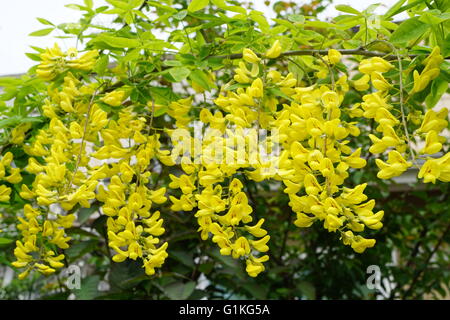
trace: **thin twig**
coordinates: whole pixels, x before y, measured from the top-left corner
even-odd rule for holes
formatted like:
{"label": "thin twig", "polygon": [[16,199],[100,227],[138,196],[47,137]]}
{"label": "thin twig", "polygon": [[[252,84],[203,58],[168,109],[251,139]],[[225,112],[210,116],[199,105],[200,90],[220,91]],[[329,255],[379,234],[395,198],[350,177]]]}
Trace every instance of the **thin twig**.
{"label": "thin twig", "polygon": [[[387,55],[383,52],[372,51],[368,51],[362,47],[357,49],[336,49],[343,55],[359,55],[371,57],[382,57],[387,60],[395,60],[397,59],[396,55]],[[287,51],[280,54],[279,58],[290,56],[296,56],[309,55],[313,56],[318,54],[323,55],[328,54],[328,50],[304,49],[306,50],[299,50]],[[234,54],[225,55],[211,56],[207,58],[214,59],[229,59],[231,60],[236,59],[240,59],[243,57],[242,53],[238,53]],[[264,56],[259,53],[256,53],[257,56],[262,57]],[[412,59],[418,55],[409,55]]]}
{"label": "thin twig", "polygon": [[424,267],[417,271],[410,286],[402,298],[403,300],[412,293],[413,289],[417,283],[420,277],[426,269],[432,258],[442,244],[447,234],[450,230],[450,224],[449,224],[438,240],[438,241],[432,251],[431,251],[424,264]]}
{"label": "thin twig", "polygon": [[87,131],[90,115],[94,100],[97,94],[98,90],[101,86],[100,87],[96,89],[91,98],[89,103],[86,115],[82,138],[79,152],[77,156],[77,161],[74,170],[73,174],[71,176],[70,180],[65,189],[66,193],[71,186],[72,186],[73,180],[78,171],[79,165],[81,161],[84,145],[86,139]]}

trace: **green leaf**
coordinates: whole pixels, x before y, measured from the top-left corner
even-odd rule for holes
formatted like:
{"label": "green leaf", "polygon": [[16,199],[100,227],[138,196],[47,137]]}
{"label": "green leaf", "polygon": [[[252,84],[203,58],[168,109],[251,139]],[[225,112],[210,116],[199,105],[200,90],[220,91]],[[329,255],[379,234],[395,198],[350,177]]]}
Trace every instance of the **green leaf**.
{"label": "green leaf", "polygon": [[96,206],[92,206],[89,208],[82,208],[78,210],[78,219],[77,219],[80,224],[82,224],[87,221],[92,214],[98,210],[98,206],[94,205]]}
{"label": "green leaf", "polygon": [[190,69],[189,69],[185,67],[176,67],[169,69],[169,74],[173,77],[176,82],[179,82],[185,79],[189,76],[191,72]]}
{"label": "green leaf", "polygon": [[179,96],[173,92],[170,88],[164,87],[151,87],[150,86],[149,91],[156,104],[170,104],[170,102],[175,101],[179,99]]}
{"label": "green leaf", "polygon": [[[384,16],[386,19],[394,16],[400,13],[416,6],[417,5],[421,4],[425,1],[423,0],[417,0],[410,3],[405,6],[401,7],[401,5],[406,1],[403,1],[399,6],[397,2],[392,9],[387,12]],[[396,10],[392,10],[394,9],[395,6],[396,8]]]}
{"label": "green leaf", "polygon": [[337,26],[336,24],[328,23],[330,22],[318,21],[306,21],[305,24],[306,25],[311,27],[327,29],[330,28],[336,28]]}
{"label": "green leaf", "polygon": [[405,0],[399,0],[384,14],[384,18],[390,18],[396,11],[400,9],[402,5],[407,1]]}
{"label": "green leaf", "polygon": [[190,73],[189,77],[192,81],[196,83],[200,86],[206,90],[210,90],[210,89],[214,88],[214,86],[208,78],[206,74],[202,71],[198,69],[196,69]]}
{"label": "green leaf", "polygon": [[429,25],[422,22],[417,18],[412,18],[407,20],[400,24],[400,26],[395,30],[390,39],[391,42],[396,44],[403,43],[413,40],[415,40],[422,36],[429,28]]}
{"label": "green leaf", "polygon": [[173,15],[173,18],[177,20],[182,20],[187,16],[188,12],[187,10],[182,10]]}
{"label": "green leaf", "polygon": [[101,34],[101,35],[93,39],[94,42],[103,42],[112,47],[117,48],[133,48],[137,47],[141,45],[140,41],[136,39],[132,39],[123,37],[112,36],[112,35]]}
{"label": "green leaf", "polygon": [[291,61],[289,61],[288,64],[288,71],[292,73],[299,82],[303,77],[304,75],[304,71],[303,69],[299,67],[299,62],[295,63]]}
{"label": "green leaf", "polygon": [[261,30],[261,31],[266,32],[270,29],[270,26],[263,14],[263,13],[259,11],[254,10],[252,11],[251,11],[249,16],[253,21],[257,22]]}
{"label": "green leaf", "polygon": [[225,1],[226,0],[212,0],[212,3],[222,10],[240,13],[245,15],[247,13],[245,8],[242,8],[244,7],[233,5],[235,6],[228,6]]}
{"label": "green leaf", "polygon": [[305,21],[305,17],[303,15],[295,14],[289,14],[287,17],[288,20],[294,23],[298,23],[303,24]]}
{"label": "green leaf", "polygon": [[97,244],[98,242],[95,240],[85,240],[81,242],[78,242],[70,246],[65,252],[71,262],[75,261],[76,260],[87,253],[93,250]]}
{"label": "green leaf", "polygon": [[0,238],[0,245],[4,245],[12,243],[14,240],[12,239],[4,238]]}
{"label": "green leaf", "polygon": [[102,55],[97,61],[94,68],[94,71],[100,75],[103,75],[105,72],[107,68],[109,61],[109,56],[105,54],[106,55]]}
{"label": "green leaf", "polygon": [[362,13],[355,9],[350,6],[346,5],[337,5],[335,6],[336,10],[343,12],[352,14],[357,15],[362,15],[360,14]]}
{"label": "green leaf", "polygon": [[93,7],[93,0],[84,0],[85,5],[90,9],[94,8]]}
{"label": "green leaf", "polygon": [[192,0],[189,5],[187,9],[189,10],[187,11],[193,12],[198,11],[204,8],[209,4],[209,0]]}
{"label": "green leaf", "polygon": [[68,4],[64,6],[70,9],[82,11],[88,9],[85,7],[80,5],[74,4]]}
{"label": "green leaf", "polygon": [[143,278],[141,276],[146,276],[142,264],[136,261],[128,260],[121,263],[114,263],[111,265],[109,277],[109,282],[113,290],[119,290],[123,291],[124,289],[131,288],[136,286],[136,282],[134,280]]}
{"label": "green leaf", "polygon": [[112,5],[116,8],[122,9],[124,10],[128,10],[129,8],[129,7],[128,3],[120,0],[107,0],[105,1]]}
{"label": "green leaf", "polygon": [[54,29],[53,27],[51,28],[47,28],[35,31],[29,34],[29,36],[34,36],[36,37],[45,36],[51,33]]}
{"label": "green leaf", "polygon": [[188,298],[193,292],[195,288],[196,284],[195,282],[191,281],[185,283],[179,282],[172,283],[162,288],[164,292],[170,299],[175,300],[184,300]]}
{"label": "green leaf", "polygon": [[212,257],[216,260],[230,268],[234,271],[238,269],[241,266],[239,266],[237,261],[229,256],[224,256],[220,254],[219,250],[213,250],[210,252],[210,256]]}
{"label": "green leaf", "polygon": [[163,65],[168,66],[177,67],[181,67],[183,65],[180,61],[176,60],[165,60],[164,62],[163,60]]}
{"label": "green leaf", "polygon": [[39,55],[40,54],[32,53],[26,53],[24,54],[32,60],[35,61],[41,61],[41,59]]}
{"label": "green leaf", "polygon": [[450,34],[448,34],[445,39],[444,42],[442,50],[442,54],[444,57],[448,57],[450,54]]}
{"label": "green leaf", "polygon": [[[436,14],[435,10],[434,9],[432,13],[432,11],[426,11],[420,16],[419,20],[424,23],[432,25],[436,25],[441,23],[449,19],[450,19],[450,12],[441,14]],[[436,10],[438,13],[439,11]]]}
{"label": "green leaf", "polygon": [[447,91],[448,87],[448,82],[444,79],[442,77],[438,77],[433,81],[429,95],[426,97],[425,102],[428,108],[430,109],[434,107],[439,101],[444,93]]}
{"label": "green leaf", "polygon": [[54,24],[47,20],[43,18],[36,18],[41,24],[55,26]]}
{"label": "green leaf", "polygon": [[82,280],[80,285],[80,289],[76,289],[72,291],[76,296],[78,300],[91,300],[95,298],[95,297],[99,295],[98,286],[100,280],[100,276],[98,275],[94,275],[86,278]]}
{"label": "green leaf", "polygon": [[42,122],[44,118],[42,117],[27,117],[13,116],[8,118],[0,120],[0,129],[6,127],[11,127],[17,125],[21,123],[34,122]]}
{"label": "green leaf", "polygon": [[194,260],[194,258],[192,252],[187,252],[179,250],[171,250],[170,252],[170,256],[182,263],[188,267],[193,268],[195,267]]}
{"label": "green leaf", "polygon": [[290,97],[284,93],[278,88],[267,88],[268,92],[275,96],[282,97],[288,100],[293,102],[294,100]]}

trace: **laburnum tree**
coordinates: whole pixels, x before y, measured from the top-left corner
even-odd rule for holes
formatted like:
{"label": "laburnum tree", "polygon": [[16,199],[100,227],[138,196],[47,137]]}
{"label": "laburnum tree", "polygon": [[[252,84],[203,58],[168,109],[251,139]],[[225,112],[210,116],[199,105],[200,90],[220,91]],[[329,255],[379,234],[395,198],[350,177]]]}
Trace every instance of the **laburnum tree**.
{"label": "laburnum tree", "polygon": [[[302,5],[281,0],[270,5],[277,18],[269,19],[248,2],[223,0],[107,0],[105,6],[86,0],[68,7],[82,12],[79,22],[56,25],[46,19],[38,18],[46,27],[31,34],[40,37],[58,29],[60,35],[52,48],[37,48],[27,55],[37,63],[21,78],[1,78],[1,126],[0,197],[1,205],[0,262],[17,273],[11,283],[0,291],[0,297],[34,297],[189,299],[208,298],[377,298],[420,298],[445,296],[450,280],[448,266],[450,156],[448,138],[448,109],[442,106],[450,77],[450,2],[442,0],[401,0],[382,14],[374,14],[379,5],[372,5],[362,12],[344,4],[335,7],[341,14],[325,22],[316,17],[330,1],[315,1]],[[368,265],[380,268],[385,282],[374,290],[366,285]],[[73,289],[67,282],[69,266],[80,266],[81,286]],[[61,38],[76,38],[77,47],[63,49]],[[105,26],[98,21],[108,19],[113,22]]]}

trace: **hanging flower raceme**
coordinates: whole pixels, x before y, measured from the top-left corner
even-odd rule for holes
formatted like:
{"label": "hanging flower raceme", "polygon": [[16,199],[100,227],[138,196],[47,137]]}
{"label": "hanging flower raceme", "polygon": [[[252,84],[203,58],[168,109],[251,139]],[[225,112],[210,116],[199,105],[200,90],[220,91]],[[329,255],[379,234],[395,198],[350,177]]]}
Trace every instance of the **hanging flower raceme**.
{"label": "hanging flower raceme", "polygon": [[94,67],[98,54],[97,50],[92,50],[87,52],[80,57],[76,58],[78,54],[75,48],[70,48],[67,52],[63,53],[56,43],[53,48],[46,49],[40,56],[42,61],[35,73],[41,78],[48,81],[52,80],[58,75],[70,69],[73,69],[89,71]]}
{"label": "hanging flower raceme", "polygon": [[[100,160],[109,160],[114,161],[112,165],[114,169],[109,171],[112,175],[106,189],[101,185],[96,197],[103,204],[102,209],[103,213],[108,216],[107,226],[109,246],[116,252],[112,259],[116,262],[122,262],[127,259],[141,259],[147,275],[155,274],[155,268],[161,267],[167,256],[166,250],[168,246],[167,242],[160,244],[159,238],[165,231],[159,211],[153,211],[151,207],[164,203],[167,199],[164,195],[167,188],[161,188],[154,190],[148,189],[150,173],[148,169],[152,160],[158,156],[164,156],[164,152],[159,149],[158,136],[144,136],[143,132],[147,130],[145,118],[138,116],[128,107],[120,112],[118,120],[111,120],[106,128],[102,129],[101,134],[104,138],[104,145],[91,155]],[[120,141],[128,141],[128,145],[124,147]],[[136,162],[132,160],[135,156]]]}
{"label": "hanging flower raceme", "polygon": [[[13,154],[10,152],[6,152],[8,153],[4,154],[0,161],[0,182],[5,182],[9,184],[9,185],[16,184],[22,181],[22,177],[20,173],[20,168],[13,167]],[[11,190],[10,186],[4,184],[0,184],[0,202],[7,202],[10,200]]]}
{"label": "hanging flower raceme", "polygon": [[367,184],[362,184],[350,189],[344,186],[345,179],[349,176],[348,168],[361,168],[366,165],[366,161],[360,157],[361,148],[353,151],[347,145],[349,136],[357,136],[361,133],[355,125],[342,120],[340,107],[346,90],[340,92],[334,91],[327,86],[304,88],[295,88],[296,93],[291,96],[295,102],[285,106],[277,115],[276,124],[284,129],[280,132],[286,137],[283,146],[286,151],[286,156],[280,163],[280,168],[291,172],[281,179],[285,187],[284,192],[288,194],[290,200],[289,204],[297,215],[295,225],[302,228],[309,227],[316,221],[321,221],[324,228],[331,232],[339,232],[344,243],[351,246],[355,251],[360,253],[376,244],[374,239],[366,239],[359,235],[354,237],[352,232],[362,232],[365,227],[376,229],[381,228],[382,211],[376,213],[372,211],[376,202],[372,200],[365,202],[367,198],[363,192]]}

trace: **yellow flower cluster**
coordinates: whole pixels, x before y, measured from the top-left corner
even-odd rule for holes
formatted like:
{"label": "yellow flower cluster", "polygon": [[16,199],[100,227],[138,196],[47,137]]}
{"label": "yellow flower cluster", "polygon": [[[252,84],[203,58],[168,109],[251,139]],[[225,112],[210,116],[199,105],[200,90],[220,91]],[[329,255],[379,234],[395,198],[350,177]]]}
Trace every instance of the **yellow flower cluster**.
{"label": "yellow flower cluster", "polygon": [[363,96],[363,102],[354,106],[350,110],[350,115],[356,117],[362,116],[368,119],[373,119],[377,124],[376,131],[382,134],[381,138],[373,134],[368,134],[373,144],[368,150],[372,153],[377,154],[382,153],[389,149],[388,158],[387,163],[380,159],[376,159],[376,164],[380,170],[377,175],[381,179],[389,179],[400,175],[410,167],[412,163],[405,160],[402,155],[406,150],[407,146],[405,139],[403,138],[404,134],[400,121],[390,111],[395,111],[393,106],[389,102],[388,90],[392,87],[382,75],[394,67],[387,61],[379,57],[374,57],[369,59],[365,59],[360,62],[359,71],[365,75],[354,83],[356,90],[367,90],[369,85],[369,78],[373,87],[378,90],[372,93]]}
{"label": "yellow flower cluster", "polygon": [[[49,99],[45,100],[45,104],[42,109],[45,116],[49,118],[49,125],[38,132],[32,142],[23,146],[24,151],[30,156],[28,163],[24,170],[36,176],[30,188],[24,183],[21,188],[20,196],[34,203],[34,208],[30,203],[24,206],[24,218],[19,218],[20,222],[18,228],[22,234],[22,241],[18,241],[15,253],[17,260],[13,266],[26,268],[20,277],[25,277],[33,269],[47,275],[53,273],[59,268],[63,267],[64,254],[54,256],[57,249],[67,249],[71,238],[66,235],[65,229],[72,227],[76,218],[74,214],[66,212],[78,205],[82,207],[90,207],[90,200],[95,199],[95,191],[99,178],[105,177],[101,172],[87,176],[78,169],[87,166],[89,159],[86,155],[85,142],[90,141],[96,141],[97,130],[106,124],[106,113],[99,109],[97,105],[89,106],[88,98],[93,89],[83,85],[69,73],[65,76],[61,91],[56,88],[49,88]],[[84,114],[89,113],[88,120]],[[67,118],[67,111],[71,116]]]}
{"label": "yellow flower cluster", "polygon": [[[30,188],[26,185],[22,185],[21,197],[35,203],[35,207],[29,204],[24,207],[24,218],[20,218],[18,228],[22,234],[22,240],[17,242],[15,253],[17,260],[13,266],[26,269],[19,277],[24,278],[32,269],[47,275],[64,266],[60,261],[64,259],[64,255],[55,256],[56,249],[68,249],[70,238],[65,233],[65,229],[70,228],[76,218],[75,214],[64,213],[78,206],[89,208],[94,199],[104,202],[103,211],[110,217],[108,221],[108,233],[110,245],[117,253],[113,260],[122,261],[127,257],[134,259],[141,257],[144,261],[144,266],[148,274],[154,273],[154,268],[162,265],[166,256],[167,243],[157,248],[158,238],[164,231],[158,212],[150,213],[152,202],[158,204],[165,201],[164,188],[153,192],[147,189],[150,161],[155,157],[165,158],[167,152],[155,151],[159,146],[158,137],[143,135],[146,118],[139,117],[128,108],[119,112],[117,120],[109,119],[107,112],[103,111],[95,101],[97,90],[94,86],[84,85],[69,72],[64,78],[61,89],[51,86],[48,90],[49,97],[42,108],[44,116],[49,117],[49,125],[40,130],[29,144],[24,145],[25,152],[30,156],[26,171],[36,176]],[[47,51],[40,66],[41,70],[52,68],[52,74],[63,72],[48,61],[60,61],[63,68],[90,70],[95,63],[96,52],[90,52],[78,59],[65,61],[65,56],[56,47]],[[120,106],[125,96],[125,91],[118,90],[107,93],[97,100],[113,106]],[[102,186],[97,190],[98,182],[105,179],[110,179],[110,184],[106,192]],[[23,141],[20,132],[25,131],[26,127],[17,131],[13,138],[18,143]],[[10,154],[3,160],[8,166],[12,159]],[[129,165],[132,157],[137,157],[137,162],[134,166]],[[116,159],[120,159],[119,163],[107,163]],[[14,183],[21,181],[8,177]],[[123,141],[128,141],[128,146],[123,146]],[[135,183],[131,184],[132,179],[136,179]]]}
{"label": "yellow flower cluster", "polygon": [[[438,153],[442,150],[442,143],[446,141],[445,137],[439,136],[442,130],[448,126],[448,122],[446,119],[448,115],[448,108],[443,108],[438,112],[429,109],[425,114],[420,127],[415,131],[419,134],[425,135],[425,147],[419,152],[422,154],[430,155]],[[427,159],[420,169],[418,176],[420,178],[426,183],[430,182],[434,183],[438,180],[445,182],[450,182],[450,151],[443,156],[439,158],[426,157]]]}
{"label": "yellow flower cluster", "polygon": [[[23,279],[29,274],[31,270],[36,270],[44,275],[48,275],[54,273],[58,269],[65,265],[61,261],[66,257],[62,254],[56,255],[55,251],[48,247],[56,246],[61,249],[66,249],[69,247],[67,243],[71,238],[64,235],[64,228],[70,228],[75,218],[73,214],[58,217],[52,220],[49,219],[49,213],[45,213],[27,203],[24,207],[24,218],[20,217],[18,218],[20,222],[17,227],[21,232],[22,236],[22,240],[16,241],[16,246],[14,253],[17,260],[12,263],[13,266],[19,268],[26,268],[23,272],[19,274],[19,279]],[[45,242],[48,246],[39,246]]]}
{"label": "yellow flower cluster", "polygon": [[349,245],[357,252],[361,253],[367,248],[372,247],[375,243],[375,239],[367,239],[353,233],[363,231],[365,227],[372,229],[378,229],[382,227],[383,211],[373,212],[375,200],[366,201],[368,197],[363,194],[366,184],[357,185],[353,189],[342,186],[349,175],[348,168],[361,168],[366,165],[366,161],[360,157],[361,148],[352,151],[347,145],[349,136],[357,136],[361,133],[354,124],[344,121],[341,117],[341,104],[345,93],[348,88],[345,77],[341,77],[336,83],[340,89],[334,89],[325,85],[306,87],[295,87],[284,91],[292,100],[291,105],[284,104],[282,109],[276,114],[276,119],[272,124],[279,128],[283,150],[281,155],[279,172],[284,172],[282,176],[278,174],[286,187],[284,191],[290,198],[289,204],[297,215],[295,225],[299,227],[309,227],[316,221],[322,221],[324,228],[331,232],[339,231],[344,244]]}
{"label": "yellow flower cluster", "polygon": [[32,127],[31,123],[21,123],[11,131],[11,137],[10,141],[11,143],[19,145],[22,144],[25,139],[27,131]]}
{"label": "yellow flower cluster", "polygon": [[[156,190],[150,190],[148,186],[150,182],[150,172],[148,168],[152,159],[158,157],[161,161],[165,159],[167,152],[161,151],[157,135],[144,136],[146,119],[133,113],[131,109],[126,109],[119,113],[119,120],[110,120],[109,125],[100,132],[105,144],[92,154],[94,158],[102,160],[111,159],[121,159],[110,164],[109,174],[111,178],[106,190],[100,185],[96,198],[103,203],[102,210],[104,214],[108,216],[107,226],[109,245],[116,253],[112,259],[116,262],[121,262],[128,258],[134,260],[139,258],[143,260],[143,265],[147,274],[152,276],[155,272],[155,268],[161,267],[167,256],[168,242],[158,246],[160,241],[159,237],[166,231],[162,226],[163,222],[158,211],[151,212],[153,204],[163,204],[167,199],[164,195],[167,188],[160,188]],[[125,147],[121,145],[121,141],[129,141],[129,145]],[[136,161],[131,161],[134,156]]]}
{"label": "yellow flower cluster", "polygon": [[78,52],[73,47],[64,53],[56,43],[53,48],[46,49],[40,56],[42,61],[35,73],[41,78],[48,81],[52,80],[58,75],[70,69],[86,70],[89,71],[94,67],[98,54],[98,50],[92,50],[87,52],[77,59]]}
{"label": "yellow flower cluster", "polygon": [[429,56],[423,61],[423,65],[425,65],[425,67],[420,74],[417,70],[414,70],[413,75],[414,81],[414,85],[410,93],[411,94],[419,92],[423,90],[427,87],[431,80],[435,79],[439,75],[440,71],[439,65],[443,62],[444,59],[440,53],[440,48],[437,46],[433,48],[433,49]]}
{"label": "yellow flower cluster", "polygon": [[[254,220],[251,214],[253,210],[248,201],[247,195],[242,191],[243,185],[239,178],[224,178],[229,175],[225,172],[226,163],[219,166],[213,164],[205,166],[201,165],[187,164],[182,166],[184,171],[192,175],[184,174],[179,177],[171,175],[172,183],[168,186],[173,189],[181,189],[182,193],[180,198],[169,196],[173,204],[171,209],[175,211],[191,211],[197,208],[195,215],[199,225],[199,231],[203,240],[207,240],[211,234],[211,240],[219,246],[221,255],[230,255],[236,259],[243,257],[247,265],[246,270],[250,276],[255,277],[265,269],[263,263],[269,259],[268,255],[257,257],[256,252],[267,252],[269,248],[266,243],[271,239],[266,230],[261,228],[265,219],[261,219],[253,226],[247,225]],[[226,185],[227,193],[222,189],[226,188],[221,185],[226,180],[231,181]],[[198,181],[198,188],[194,185]]]}
{"label": "yellow flower cluster", "polygon": [[[331,232],[339,231],[344,244],[350,245],[359,254],[376,243],[374,239],[366,239],[352,232],[362,232],[365,227],[379,230],[384,211],[373,212],[375,202],[364,195],[365,183],[350,189],[342,186],[348,175],[349,168],[363,168],[367,162],[360,157],[361,149],[351,150],[346,139],[349,135],[358,136],[360,131],[354,124],[341,120],[340,105],[348,88],[346,77],[341,77],[336,83],[337,89],[333,90],[327,86],[300,87],[291,73],[283,77],[277,70],[269,70],[265,77],[261,77],[262,61],[251,49],[243,49],[243,61],[239,61],[233,79],[244,86],[234,90],[227,90],[227,85],[222,88],[222,92],[214,102],[219,111],[201,110],[199,119],[205,124],[200,157],[195,156],[193,161],[187,157],[181,157],[181,167],[184,172],[181,176],[170,175],[171,181],[168,188],[181,190],[180,197],[170,196],[173,211],[195,211],[202,239],[206,241],[209,237],[219,246],[221,254],[245,259],[249,276],[256,276],[265,269],[263,263],[269,259],[267,255],[257,256],[253,253],[269,251],[267,244],[270,238],[262,227],[264,219],[251,226],[253,210],[243,189],[243,183],[235,176],[238,170],[254,181],[273,179],[283,182],[293,210],[297,215],[296,226],[308,227],[316,220],[323,221],[324,227]],[[248,133],[252,127],[274,131],[265,141],[267,149],[273,148],[277,139],[282,147],[281,153],[264,160],[259,153],[252,154],[247,146],[254,142],[254,136]],[[189,109],[180,104],[171,104],[171,114],[181,126],[185,126],[179,119],[189,117]],[[278,110],[280,98],[271,88],[277,88],[291,99],[291,104],[285,104]],[[200,142],[188,135],[188,145],[196,149]],[[172,135],[174,147],[172,155],[180,155],[179,145]],[[336,64],[341,57],[331,50],[329,57]],[[264,57],[281,55],[272,48]]]}
{"label": "yellow flower cluster", "polygon": [[[22,181],[22,177],[20,173],[20,168],[16,168],[12,166],[13,159],[13,155],[11,152],[7,152],[0,161],[0,181],[5,181],[11,184],[16,184]],[[2,184],[0,187],[0,202],[9,202],[11,193],[11,188],[6,185]]]}

